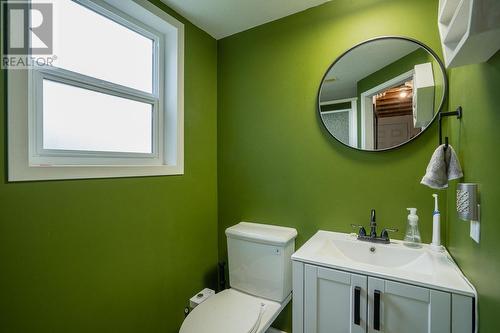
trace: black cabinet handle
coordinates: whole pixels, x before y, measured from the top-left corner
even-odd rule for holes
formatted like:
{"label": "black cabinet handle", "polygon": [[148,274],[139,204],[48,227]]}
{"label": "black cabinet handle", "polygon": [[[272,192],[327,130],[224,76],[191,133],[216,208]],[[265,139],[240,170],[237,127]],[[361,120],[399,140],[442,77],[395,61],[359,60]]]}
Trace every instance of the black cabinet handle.
{"label": "black cabinet handle", "polygon": [[354,324],[356,325],[360,325],[360,300],[361,288],[359,287],[355,287],[354,292]]}
{"label": "black cabinet handle", "polygon": [[379,290],[375,290],[374,293],[374,307],[373,326],[374,330],[379,331],[380,331],[380,299],[381,293]]}

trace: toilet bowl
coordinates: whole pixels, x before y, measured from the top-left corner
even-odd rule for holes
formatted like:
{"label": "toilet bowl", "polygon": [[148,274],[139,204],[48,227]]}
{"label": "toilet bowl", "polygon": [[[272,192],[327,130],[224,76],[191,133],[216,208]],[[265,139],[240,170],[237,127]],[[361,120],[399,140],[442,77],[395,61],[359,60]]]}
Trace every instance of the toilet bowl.
{"label": "toilet bowl", "polygon": [[211,297],[194,309],[185,320],[180,330],[180,333],[192,333],[196,332],[211,333],[260,333],[266,331],[291,298],[291,295],[282,303],[275,302],[243,293],[234,289],[227,289]]}
{"label": "toilet bowl", "polygon": [[294,251],[294,240],[297,235],[296,229],[283,227],[242,222],[226,230],[228,249],[230,289],[225,290],[209,298],[204,302],[196,307],[187,317],[181,326],[180,333],[264,333],[291,299],[291,256]]}

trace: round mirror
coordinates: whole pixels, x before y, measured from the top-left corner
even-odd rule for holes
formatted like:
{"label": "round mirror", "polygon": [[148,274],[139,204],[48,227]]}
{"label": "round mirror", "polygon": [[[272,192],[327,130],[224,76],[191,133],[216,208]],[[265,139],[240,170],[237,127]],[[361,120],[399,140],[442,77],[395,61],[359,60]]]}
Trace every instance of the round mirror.
{"label": "round mirror", "polygon": [[341,143],[356,149],[370,151],[379,151],[391,149],[405,144],[419,136],[432,122],[442,107],[447,88],[447,81],[444,66],[435,53],[427,46],[415,40],[402,37],[380,37],[358,44],[341,55],[329,68],[323,78],[318,95],[318,109],[321,121],[330,134]]}

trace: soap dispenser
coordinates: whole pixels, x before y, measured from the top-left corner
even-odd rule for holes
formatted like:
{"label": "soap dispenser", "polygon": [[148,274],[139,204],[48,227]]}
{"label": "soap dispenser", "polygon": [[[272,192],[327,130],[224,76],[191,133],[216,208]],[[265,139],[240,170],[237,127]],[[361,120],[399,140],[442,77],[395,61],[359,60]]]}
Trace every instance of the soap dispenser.
{"label": "soap dispenser", "polygon": [[418,217],[416,213],[418,208],[406,208],[409,212],[406,233],[404,240],[404,244],[409,247],[417,248],[421,247],[421,238],[420,233],[418,227]]}

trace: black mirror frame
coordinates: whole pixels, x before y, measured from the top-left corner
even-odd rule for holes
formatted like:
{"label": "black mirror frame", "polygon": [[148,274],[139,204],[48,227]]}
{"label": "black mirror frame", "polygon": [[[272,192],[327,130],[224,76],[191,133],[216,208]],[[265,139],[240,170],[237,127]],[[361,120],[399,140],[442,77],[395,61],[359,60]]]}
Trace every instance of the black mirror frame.
{"label": "black mirror frame", "polygon": [[[326,132],[338,142],[345,146],[357,151],[374,153],[394,150],[404,146],[414,141],[419,137],[435,122],[443,107],[448,93],[448,79],[445,66],[437,54],[428,46],[420,41],[410,37],[398,36],[381,36],[379,37],[372,38],[359,43],[340,54],[328,68],[322,78],[320,84],[317,95],[317,110],[320,122]],[[386,40],[388,39],[392,39],[408,41],[418,44],[433,56],[435,60],[439,65],[443,76],[443,93],[440,104],[433,118],[426,128],[414,137],[407,141],[393,147],[376,150],[369,150],[351,146],[339,140],[332,134],[330,132],[322,120],[321,116],[320,97],[324,82],[328,74],[335,64],[348,53],[361,46],[374,41],[382,40]]]}

